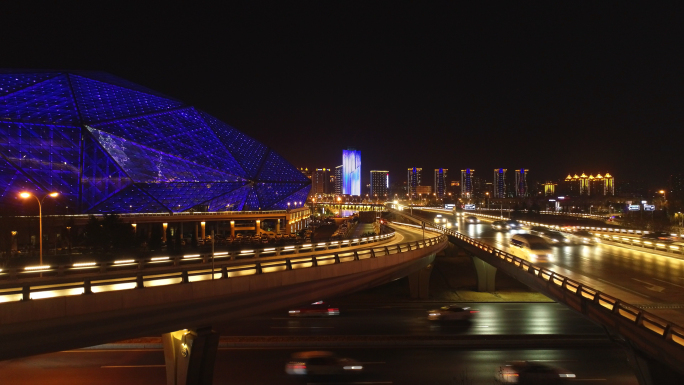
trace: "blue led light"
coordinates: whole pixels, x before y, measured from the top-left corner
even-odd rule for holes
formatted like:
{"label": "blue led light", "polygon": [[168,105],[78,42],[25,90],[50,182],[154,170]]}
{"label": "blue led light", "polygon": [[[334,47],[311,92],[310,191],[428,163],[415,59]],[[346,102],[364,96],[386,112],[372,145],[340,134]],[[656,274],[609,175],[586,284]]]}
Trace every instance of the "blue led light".
{"label": "blue led light", "polygon": [[80,71],[65,73],[51,72],[0,72],[0,134],[4,140],[0,142],[0,206],[16,206],[16,194],[23,189],[38,192],[56,191],[60,193],[61,205],[72,207],[71,212],[177,212],[200,206],[213,210],[265,210],[286,208],[286,201],[305,201],[310,189],[310,181],[277,153],[250,137],[213,117],[157,92],[105,73]]}

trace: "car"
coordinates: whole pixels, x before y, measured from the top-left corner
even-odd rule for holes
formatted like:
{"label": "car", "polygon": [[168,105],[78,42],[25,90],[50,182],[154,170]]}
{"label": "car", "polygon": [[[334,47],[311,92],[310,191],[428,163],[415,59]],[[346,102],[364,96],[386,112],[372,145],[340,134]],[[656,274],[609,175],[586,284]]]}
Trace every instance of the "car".
{"label": "car", "polygon": [[533,384],[560,384],[576,378],[575,374],[564,369],[553,367],[540,363],[524,361],[515,361],[502,366],[497,373],[497,380],[502,383]]}
{"label": "car", "polygon": [[544,230],[539,236],[547,240],[553,245],[567,245],[571,243],[570,239],[566,237],[561,233],[557,231],[551,230]]}
{"label": "car", "polygon": [[493,221],[491,225],[493,229],[498,230],[507,230],[510,228],[507,222],[505,221],[500,220],[498,221]]}
{"label": "car", "polygon": [[576,244],[594,245],[600,242],[600,238],[586,230],[580,230],[573,233],[573,239]]}
{"label": "car", "polygon": [[642,235],[641,238],[645,240],[650,240],[668,243],[675,241],[675,237],[668,233],[659,231],[655,231],[657,232],[653,232],[646,234]]}
{"label": "car", "polygon": [[516,220],[514,220],[510,219],[512,220],[507,220],[506,222],[511,230],[518,230],[523,228],[523,225],[519,222]]}
{"label": "car", "polygon": [[341,358],[329,351],[307,351],[292,354],[290,361],[286,363],[285,370],[288,375],[317,376],[340,375],[361,373],[364,366],[355,360],[348,358]]}
{"label": "car", "polygon": [[340,314],[338,308],[330,306],[323,301],[316,301],[309,305],[303,306],[297,309],[289,310],[289,315],[295,317],[320,316],[336,316]]}
{"label": "car", "polygon": [[515,234],[511,239],[510,243],[512,247],[509,249],[511,253],[521,258],[539,261],[545,261],[553,257],[553,251],[547,241],[539,236],[531,234]]}
{"label": "car", "polygon": [[428,320],[433,321],[469,321],[477,311],[472,309],[469,307],[462,307],[458,305],[448,305],[438,308],[440,309],[428,310]]}
{"label": "car", "polygon": [[473,224],[480,223],[480,219],[475,216],[471,215],[465,217],[465,221],[470,224]]}

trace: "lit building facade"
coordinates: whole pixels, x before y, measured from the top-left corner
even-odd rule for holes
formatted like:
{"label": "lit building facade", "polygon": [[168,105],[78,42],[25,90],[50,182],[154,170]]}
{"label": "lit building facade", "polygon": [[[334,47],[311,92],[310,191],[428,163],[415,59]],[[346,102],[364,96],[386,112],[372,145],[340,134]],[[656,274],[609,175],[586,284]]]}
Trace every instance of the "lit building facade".
{"label": "lit building facade", "polygon": [[342,195],[343,191],[343,176],[343,165],[340,165],[335,167],[334,172],[334,194],[338,195]]}
{"label": "lit building facade", "polygon": [[494,169],[494,176],[493,191],[492,193],[494,198],[506,198],[506,175],[507,169],[500,168],[498,169]]}
{"label": "lit building facade", "polygon": [[386,198],[389,194],[389,171],[383,170],[371,170],[370,173],[370,195],[372,199],[382,199]]}
{"label": "lit building facade", "polygon": [[544,195],[547,196],[554,196],[555,194],[555,190],[556,184],[551,182],[547,182],[543,184],[544,190]]}
{"label": "lit building facade", "polygon": [[347,195],[357,196],[361,195],[361,152],[353,149],[343,150],[342,189],[342,194]]}
{"label": "lit building facade", "polygon": [[330,169],[322,168],[321,169],[317,169],[313,171],[312,176],[312,193],[317,194],[325,194],[329,193]]}
{"label": "lit building facade", "polygon": [[461,198],[472,198],[474,190],[473,180],[475,169],[465,169],[461,171]]}
{"label": "lit building facade", "polygon": [[18,207],[17,195],[21,190],[41,194],[53,191],[59,192],[60,207],[69,207],[69,213],[140,213],[181,212],[189,210],[212,211],[230,211],[287,209],[288,202],[305,201],[311,189],[311,181],[272,149],[210,115],[180,101],[106,73],[79,71],[13,71],[0,73],[0,131],[4,140],[0,141],[0,206]]}
{"label": "lit building facade", "polygon": [[600,173],[595,176],[591,173],[588,177],[584,172],[580,175],[574,174],[574,176],[569,175],[565,178],[566,190],[570,192],[571,195],[582,195],[586,196],[595,195],[615,195],[615,183],[614,178],[609,172],[602,176]]}
{"label": "lit building facade", "polygon": [[421,178],[422,168],[412,167],[414,168],[408,168],[407,177],[407,192],[408,196],[412,198],[417,196],[417,189],[419,185],[420,187],[421,182]]}
{"label": "lit building facade", "polygon": [[447,191],[447,175],[448,169],[439,168],[434,170],[434,192],[438,198],[442,198],[446,195]]}
{"label": "lit building facade", "polygon": [[529,191],[528,186],[527,177],[529,170],[527,169],[519,169],[515,171],[515,179],[516,197],[525,197],[529,195]]}

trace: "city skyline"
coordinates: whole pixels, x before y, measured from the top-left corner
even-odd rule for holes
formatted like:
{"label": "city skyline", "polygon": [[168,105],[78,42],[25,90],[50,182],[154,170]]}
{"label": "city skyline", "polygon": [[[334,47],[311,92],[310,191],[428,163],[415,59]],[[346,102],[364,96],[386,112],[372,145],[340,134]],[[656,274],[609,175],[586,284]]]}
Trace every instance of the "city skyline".
{"label": "city skyline", "polygon": [[[3,11],[10,16],[0,27],[6,44],[1,67],[102,70],[192,104],[283,154],[292,164],[331,167],[338,165],[339,149],[350,145],[364,152],[364,167],[387,170],[398,176],[406,166],[419,165],[426,169],[471,167],[478,169],[530,167],[541,181],[570,171],[610,170],[622,180],[637,176],[652,186],[663,186],[676,169],[684,115],[675,106],[684,103],[684,94],[680,91],[682,59],[675,55],[679,25],[674,12],[645,12],[641,7],[624,5],[617,14],[610,5],[593,5],[590,12],[578,5],[546,4],[540,6],[509,4],[493,8],[455,4],[447,5],[398,4],[388,8],[380,4],[295,6],[282,4],[267,8],[251,6],[224,12],[207,7],[187,7],[182,4],[167,4],[162,15],[152,6],[90,8],[78,3],[40,7],[16,4]],[[91,33],[59,27],[66,24],[78,24]],[[31,25],[31,34],[20,33],[25,25]],[[362,173],[362,186],[368,184],[368,173]],[[302,151],[302,142],[317,143]],[[406,30],[404,20],[411,20],[412,28]],[[121,20],[131,21],[122,29]]]}

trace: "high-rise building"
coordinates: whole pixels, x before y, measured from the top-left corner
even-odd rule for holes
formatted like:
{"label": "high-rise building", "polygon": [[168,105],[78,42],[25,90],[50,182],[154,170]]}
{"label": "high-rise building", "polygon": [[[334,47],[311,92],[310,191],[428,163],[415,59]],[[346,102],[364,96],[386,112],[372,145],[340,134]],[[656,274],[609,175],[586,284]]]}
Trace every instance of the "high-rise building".
{"label": "high-rise building", "polygon": [[334,194],[338,195],[342,195],[343,194],[343,190],[342,186],[343,184],[342,180],[343,170],[343,165],[340,165],[335,167],[334,174]]}
{"label": "high-rise building", "polygon": [[475,170],[473,169],[465,169],[461,171],[461,197],[466,198],[471,198],[473,195],[473,177]]}
{"label": "high-rise building", "polygon": [[389,171],[381,170],[370,170],[370,197],[373,199],[383,199],[389,196]]}
{"label": "high-rise building", "polygon": [[434,191],[438,198],[443,198],[447,191],[447,173],[448,169],[439,168],[434,170]]}
{"label": "high-rise building", "polygon": [[506,180],[505,176],[506,176],[507,169],[500,168],[498,169],[494,169],[493,198],[506,198]]}
{"label": "high-rise building", "polygon": [[528,169],[519,169],[515,171],[516,195],[518,197],[525,197],[529,195],[529,192],[527,180]]}
{"label": "high-rise building", "polygon": [[343,151],[342,190],[342,194],[348,195],[361,196],[361,152],[351,148]]}
{"label": "high-rise building", "polygon": [[422,168],[412,167],[414,168],[408,168],[407,179],[407,193],[410,198],[416,197],[417,193],[417,188],[421,183],[421,176]]}
{"label": "high-rise building", "polygon": [[325,194],[329,192],[330,169],[320,168],[313,171],[312,176],[312,192],[315,194]]}

